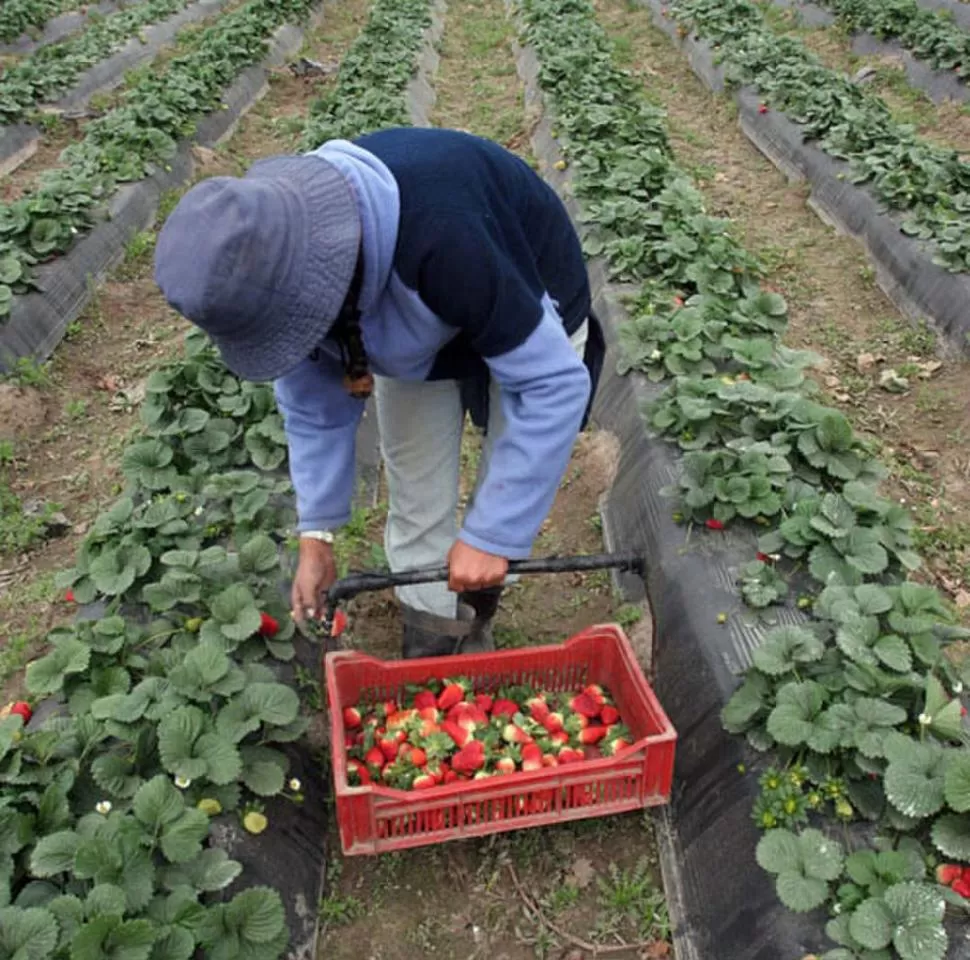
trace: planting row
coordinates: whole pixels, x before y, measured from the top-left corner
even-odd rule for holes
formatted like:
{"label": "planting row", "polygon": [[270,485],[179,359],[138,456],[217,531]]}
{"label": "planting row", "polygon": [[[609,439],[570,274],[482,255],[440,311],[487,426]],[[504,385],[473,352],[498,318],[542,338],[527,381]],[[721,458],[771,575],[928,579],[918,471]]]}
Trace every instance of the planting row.
{"label": "planting row", "polygon": [[253,0],[223,17],[195,38],[184,54],[171,60],[163,70],[147,75],[125,93],[122,104],[87,125],[84,138],[66,148],[61,157],[62,166],[42,173],[37,187],[12,203],[0,204],[0,318],[10,312],[14,296],[34,288],[34,265],[66,251],[95,221],[96,212],[121,184],[145,178],[156,165],[167,163],[174,155],[179,141],[191,134],[199,117],[218,104],[221,93],[243,69],[264,57],[268,36],[284,22],[307,15],[311,0]]}
{"label": "planting row", "polygon": [[[202,336],[191,334],[186,357],[150,376],[142,410],[143,434],[127,446],[121,459],[126,486],[121,499],[95,523],[79,551],[75,567],[59,578],[74,603],[100,602],[103,614],[53,631],[50,653],[28,666],[27,687],[32,697],[58,699],[58,716],[24,730],[18,714],[0,720],[0,897],[4,944],[14,956],[75,957],[125,956],[133,960],[187,960],[200,947],[208,957],[270,959],[282,955],[302,919],[295,903],[283,904],[276,890],[250,887],[216,903],[241,872],[241,864],[211,842],[214,822],[220,837],[273,830],[272,818],[305,805],[307,818],[321,809],[321,783],[295,780],[290,769],[307,725],[296,691],[278,679],[295,654],[294,629],[280,588],[280,553],[293,521],[291,486],[282,476],[286,460],[285,436],[270,386],[244,383],[229,374]],[[413,24],[427,22],[428,4],[379,0],[362,41],[378,23],[387,27],[389,43],[408,35],[413,45],[396,49],[413,64],[421,36]],[[373,126],[363,101],[403,100],[404,84],[399,73],[359,92],[361,127]],[[244,855],[247,843],[237,838],[232,848]]]}
{"label": "planting row", "polygon": [[40,27],[51,18],[64,11],[81,6],[80,0],[6,0],[3,6],[3,16],[0,22],[0,42],[8,43],[14,41],[27,31]]}
{"label": "planting row", "polygon": [[[781,902],[798,913],[826,906],[831,919],[825,931],[840,946],[823,955],[830,960],[896,955],[908,960],[940,960],[948,949],[943,920],[947,903],[961,913],[969,905],[956,891],[935,882],[939,858],[970,862],[970,791],[962,787],[970,767],[958,694],[969,678],[944,655],[947,644],[959,631],[947,603],[933,589],[905,579],[920,562],[911,545],[912,520],[903,508],[879,496],[875,487],[883,472],[841,412],[823,405],[806,371],[816,358],[781,346],[787,316],[784,298],[759,287],[760,266],[733,238],[728,222],[706,215],[701,196],[672,158],[662,113],[646,103],[637,82],[614,65],[611,47],[586,0],[523,0],[524,38],[539,55],[538,81],[554,113],[552,122],[588,232],[586,251],[604,259],[612,278],[642,285],[622,334],[624,368],[669,385],[646,411],[648,430],[681,449],[679,481],[667,490],[674,517],[692,532],[752,546],[736,585],[763,637],[743,683],[723,713],[726,728],[746,738],[763,773],[752,822],[765,832],[756,859],[776,880]],[[784,605],[791,625],[769,629]],[[703,628],[714,637],[726,615]],[[837,823],[860,827],[837,835],[831,828]]]}
{"label": "planting row", "polygon": [[727,66],[729,80],[756,85],[770,107],[780,109],[799,124],[804,135],[832,156],[848,162],[852,183],[864,184],[888,207],[903,214],[902,231],[935,245],[935,262],[954,272],[966,272],[970,263],[970,215],[967,210],[970,167],[956,151],[934,145],[894,121],[886,103],[838,72],[829,69],[796,38],[776,36],[766,22],[761,8],[748,0],[731,0],[727,4],[710,0],[677,0],[668,7],[671,15],[689,29],[716,46],[719,59]]}
{"label": "planting row", "polygon": [[145,27],[168,18],[185,7],[189,0],[147,0],[139,5],[124,9],[92,23],[81,34],[44,48],[6,70],[0,78],[0,122],[8,124],[24,120],[34,105],[54,101],[71,87],[85,71],[121,48]]}
{"label": "planting row", "polygon": [[820,4],[831,11],[851,30],[868,32],[881,39],[894,40],[917,56],[939,69],[953,71],[960,77],[970,73],[970,35],[957,24],[950,15],[925,8],[915,0],[894,0],[890,3],[881,3],[876,0],[820,0]]}

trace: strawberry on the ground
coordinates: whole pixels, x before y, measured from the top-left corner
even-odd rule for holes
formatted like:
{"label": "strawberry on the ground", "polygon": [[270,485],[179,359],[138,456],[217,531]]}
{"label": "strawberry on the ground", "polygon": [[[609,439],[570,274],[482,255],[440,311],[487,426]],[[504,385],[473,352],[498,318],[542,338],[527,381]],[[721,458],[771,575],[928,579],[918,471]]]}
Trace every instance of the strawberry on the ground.
{"label": "strawberry on the ground", "polygon": [[506,716],[510,718],[514,717],[519,711],[518,705],[507,699],[497,699],[492,703],[491,712],[492,717]]}
{"label": "strawberry on the ground", "polygon": [[413,704],[414,708],[420,710],[430,707],[437,708],[437,697],[435,693],[429,690],[423,690],[415,695]]}
{"label": "strawberry on the ground", "polygon": [[611,726],[619,721],[620,717],[619,711],[613,706],[608,703],[601,708],[600,719],[607,726]]}
{"label": "strawberry on the ground", "polygon": [[354,729],[359,728],[362,724],[362,720],[360,712],[356,707],[346,707],[343,712],[343,718],[344,724],[347,729]]}
{"label": "strawberry on the ground", "polygon": [[492,710],[493,703],[493,699],[491,695],[483,693],[475,695],[474,699],[477,706],[487,714]]}
{"label": "strawberry on the ground", "polygon": [[936,869],[936,878],[938,883],[944,886],[949,886],[956,880],[960,879],[963,873],[963,868],[955,864],[939,864]]}
{"label": "strawberry on the ground", "polygon": [[583,692],[573,697],[569,703],[569,708],[575,713],[590,719],[598,717],[601,711],[602,704],[598,702],[589,693]]}
{"label": "strawberry on the ground", "polygon": [[451,761],[451,768],[459,773],[468,773],[481,770],[485,764],[485,746],[479,741],[472,740],[455,754]]}
{"label": "strawberry on the ground", "polygon": [[466,682],[455,680],[445,680],[443,688],[437,699],[437,706],[441,711],[446,711],[456,704],[464,700],[467,690]]}

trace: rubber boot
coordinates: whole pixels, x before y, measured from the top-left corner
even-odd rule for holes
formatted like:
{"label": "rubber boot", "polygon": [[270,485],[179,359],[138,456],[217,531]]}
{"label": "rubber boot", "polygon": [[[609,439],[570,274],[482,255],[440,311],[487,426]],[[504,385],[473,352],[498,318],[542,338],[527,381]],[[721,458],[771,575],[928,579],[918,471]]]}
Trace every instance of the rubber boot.
{"label": "rubber boot", "polygon": [[454,619],[420,611],[402,604],[403,633],[402,656],[406,659],[431,656],[446,656],[461,653],[474,653],[494,650],[494,641],[491,629],[491,620],[497,609],[501,589],[480,591],[460,595],[456,607],[456,615]]}

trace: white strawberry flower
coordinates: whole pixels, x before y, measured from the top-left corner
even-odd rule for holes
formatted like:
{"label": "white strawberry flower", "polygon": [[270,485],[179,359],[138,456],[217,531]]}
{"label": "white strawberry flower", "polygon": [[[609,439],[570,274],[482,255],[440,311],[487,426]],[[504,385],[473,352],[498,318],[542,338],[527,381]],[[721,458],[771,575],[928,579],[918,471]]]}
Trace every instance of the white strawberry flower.
{"label": "white strawberry flower", "polygon": [[200,507],[195,508],[194,513],[195,516],[200,516],[204,513],[204,509],[202,506],[198,506]]}
{"label": "white strawberry flower", "polygon": [[184,777],[180,775],[174,776],[174,782],[177,788],[184,790],[188,788],[192,782],[191,779]]}
{"label": "white strawberry flower", "polygon": [[106,800],[102,800],[95,805],[95,809],[98,814],[106,815],[112,810],[112,805],[110,801]]}
{"label": "white strawberry flower", "polygon": [[297,778],[294,777],[289,780],[288,785],[290,790],[294,792],[298,792],[301,788],[301,781]]}
{"label": "white strawberry flower", "polygon": [[956,681],[953,685],[953,694],[958,695],[962,693],[964,688],[962,682]]}
{"label": "white strawberry flower", "polygon": [[933,721],[932,716],[926,713],[920,713],[918,720],[920,725],[925,726],[929,726]]}

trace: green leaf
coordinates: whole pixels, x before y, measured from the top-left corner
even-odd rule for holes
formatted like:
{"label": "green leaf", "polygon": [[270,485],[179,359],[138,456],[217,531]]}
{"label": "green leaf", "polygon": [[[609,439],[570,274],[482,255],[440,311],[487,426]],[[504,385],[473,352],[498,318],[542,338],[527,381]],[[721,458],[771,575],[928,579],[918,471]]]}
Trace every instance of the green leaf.
{"label": "green leaf", "polygon": [[909,752],[906,759],[896,758],[891,755],[896,739],[892,735],[886,739],[884,747],[889,764],[886,770],[884,782],[887,798],[896,809],[907,817],[920,818],[929,816],[939,811],[944,806],[944,757],[940,748],[928,743],[914,744],[915,749],[907,748]]}
{"label": "green leaf", "polygon": [[215,892],[223,889],[239,876],[243,866],[238,862],[230,859],[224,849],[212,847],[203,850],[192,860],[167,869],[163,876],[164,882],[171,889],[181,886],[188,885],[201,892]]}
{"label": "green leaf", "polygon": [[61,689],[66,676],[80,673],[86,670],[90,661],[91,649],[85,644],[71,635],[56,640],[52,651],[44,657],[29,664],[26,671],[26,685],[29,692],[35,695],[45,695],[57,692]]}
{"label": "green leaf", "polygon": [[101,916],[113,916],[122,917],[127,909],[127,899],[124,890],[113,884],[106,883],[97,885],[90,890],[85,901],[85,915],[90,918]]}
{"label": "green leaf", "polygon": [[132,809],[136,817],[154,833],[163,826],[179,819],[185,809],[184,799],[169,777],[161,773],[142,785],[134,796]]}
{"label": "green leaf", "polygon": [[198,708],[185,706],[178,709],[162,718],[158,730],[158,747],[163,766],[171,773],[191,780],[205,775],[207,763],[194,755],[194,745],[206,728],[205,716]]}
{"label": "green leaf", "polygon": [[285,777],[285,771],[278,765],[270,761],[256,761],[246,765],[243,771],[242,780],[246,787],[259,796],[270,796],[280,793],[283,789]]}
{"label": "green leaf", "polygon": [[218,622],[220,631],[226,638],[239,641],[247,639],[258,631],[261,621],[259,610],[251,593],[247,587],[241,584],[233,584],[215,597],[211,602],[210,608],[213,618]]}
{"label": "green leaf", "polygon": [[53,955],[58,941],[58,925],[53,913],[39,907],[23,909],[9,906],[0,910],[0,955],[11,960],[46,960]]}
{"label": "green leaf", "polygon": [[970,817],[964,814],[944,814],[935,821],[932,830],[932,841],[939,851],[949,858],[966,862],[970,859]]}
{"label": "green leaf", "polygon": [[788,683],[779,690],[777,697],[777,705],[768,716],[767,725],[768,733],[780,743],[790,746],[794,746],[808,742],[816,729],[816,720],[825,705],[826,695],[824,688],[814,681]]}
{"label": "green leaf", "polygon": [[209,640],[203,640],[200,644],[187,653],[182,663],[171,672],[170,679],[174,687],[185,695],[195,699],[208,700],[211,695],[210,690],[230,671],[230,660],[219,644]]}
{"label": "green leaf", "polygon": [[808,628],[793,626],[773,628],[767,635],[763,644],[753,652],[753,663],[756,668],[766,674],[773,676],[780,676],[790,671],[799,663],[807,663],[819,660],[824,652],[824,643]]}
{"label": "green leaf", "polygon": [[759,842],[756,849],[756,860],[760,867],[769,873],[778,874],[789,872],[799,872],[801,868],[801,853],[797,835],[788,830],[784,829],[775,829],[767,831]]}
{"label": "green leaf", "polygon": [[170,467],[173,457],[173,449],[158,439],[147,439],[142,441],[127,445],[122,456],[122,470],[127,478],[151,491],[163,489],[168,485],[174,473]]}
{"label": "green leaf", "polygon": [[891,944],[894,926],[893,914],[888,905],[880,898],[871,898],[863,903],[852,913],[849,923],[850,935],[862,946],[871,950],[880,950]]}
{"label": "green leaf", "polygon": [[769,683],[763,675],[752,670],[741,685],[734,693],[722,710],[721,719],[725,728],[729,733],[738,734],[745,732],[755,718],[765,707]]}
{"label": "green leaf", "polygon": [[99,917],[83,925],[73,939],[71,949],[71,960],[149,960],[156,933],[154,926],[146,919],[123,921],[116,917]]}
{"label": "green leaf", "polygon": [[946,802],[951,809],[959,813],[964,813],[970,811],[970,754],[962,751],[948,757],[944,779],[944,790]]}
{"label": "green leaf", "polygon": [[897,635],[885,635],[878,639],[871,649],[880,662],[888,668],[897,672],[906,673],[912,669],[912,656],[908,643]]}
{"label": "green leaf", "polygon": [[892,607],[892,598],[888,591],[876,584],[863,584],[854,589],[854,596],[862,613],[866,615],[876,615],[888,612]]}
{"label": "green leaf", "polygon": [[901,883],[890,888],[883,897],[895,921],[893,944],[903,960],[942,960],[947,950],[948,941],[942,925],[945,908],[943,897],[932,886],[916,883]]}
{"label": "green leaf", "polygon": [[205,775],[213,784],[226,784],[236,779],[239,775],[242,768],[242,762],[235,745],[220,735],[213,733],[202,734],[195,746],[195,754],[206,764]]}
{"label": "green leaf", "polygon": [[79,836],[74,831],[66,830],[49,835],[39,840],[31,855],[31,873],[38,878],[50,877],[68,871],[72,868],[80,840]]}
{"label": "green leaf", "polygon": [[860,616],[845,620],[836,632],[836,642],[840,649],[853,661],[875,667],[878,661],[871,648],[879,636],[879,623],[876,617]]}
{"label": "green leaf", "polygon": [[163,854],[170,862],[179,863],[191,860],[200,853],[202,842],[209,833],[209,818],[204,812],[195,808],[189,808],[176,820],[166,825],[160,839],[160,846]]}
{"label": "green leaf", "polygon": [[240,568],[243,573],[256,574],[264,574],[277,568],[279,562],[276,544],[270,537],[264,534],[258,534],[246,542],[239,552]]}
{"label": "green leaf", "polygon": [[294,721],[299,713],[299,697],[295,690],[285,684],[275,683],[253,683],[246,688],[242,695],[250,711],[259,717],[262,723],[278,726],[285,726]]}
{"label": "green leaf", "polygon": [[268,943],[276,939],[285,928],[285,913],[280,896],[276,891],[266,887],[254,887],[238,893],[226,907],[226,922],[230,928],[236,930],[243,941],[252,944]]}

